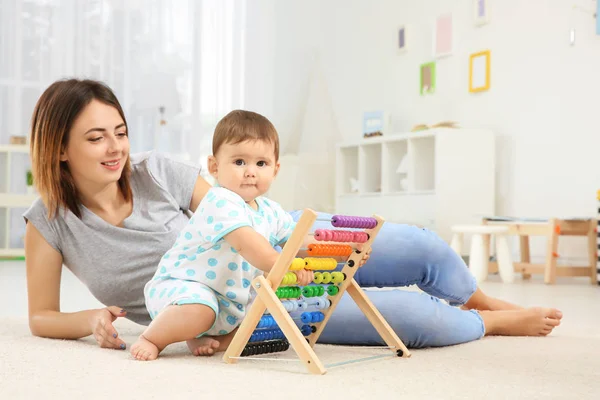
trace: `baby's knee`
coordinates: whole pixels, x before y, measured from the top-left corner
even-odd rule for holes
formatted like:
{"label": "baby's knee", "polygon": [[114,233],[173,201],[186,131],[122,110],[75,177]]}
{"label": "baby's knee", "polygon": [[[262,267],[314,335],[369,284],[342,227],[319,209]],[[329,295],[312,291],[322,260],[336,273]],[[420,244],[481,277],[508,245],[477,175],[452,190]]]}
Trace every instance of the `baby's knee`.
{"label": "baby's knee", "polygon": [[189,324],[196,324],[204,326],[208,323],[212,325],[216,319],[216,311],[211,307],[207,305],[201,304],[195,303],[197,304],[182,304],[176,306],[181,308],[183,316]]}

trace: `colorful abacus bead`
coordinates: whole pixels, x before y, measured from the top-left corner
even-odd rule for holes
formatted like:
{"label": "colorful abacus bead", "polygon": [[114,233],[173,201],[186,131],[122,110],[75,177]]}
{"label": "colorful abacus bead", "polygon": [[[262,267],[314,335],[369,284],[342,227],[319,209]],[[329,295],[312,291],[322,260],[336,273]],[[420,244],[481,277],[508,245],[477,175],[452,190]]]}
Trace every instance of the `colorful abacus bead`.
{"label": "colorful abacus bead", "polygon": [[347,256],[351,255],[353,250],[351,246],[347,245],[338,245],[316,244],[308,244],[308,254],[312,256]]}
{"label": "colorful abacus bead", "polygon": [[317,229],[314,234],[315,240],[320,241],[350,242],[361,243],[365,243],[369,238],[368,233],[360,231],[351,231],[335,230]]}
{"label": "colorful abacus bead", "polygon": [[313,278],[313,283],[318,284],[322,283],[322,273],[318,272],[315,272]]}
{"label": "colorful abacus bead", "polygon": [[331,301],[328,299],[321,299],[316,303],[315,304],[315,308],[320,309],[326,309],[330,307],[331,305]]}
{"label": "colorful abacus bead", "polygon": [[281,287],[276,290],[276,294],[278,298],[282,298],[286,299],[291,298],[299,298],[301,293],[301,289],[298,287],[293,286],[289,287]]}
{"label": "colorful abacus bead", "polygon": [[369,240],[370,237],[369,237],[368,233],[364,232],[353,232],[353,241],[357,243],[364,243]]}
{"label": "colorful abacus bead", "polygon": [[305,303],[309,306],[313,306],[318,309],[326,309],[330,307],[331,303],[331,301],[323,297],[313,297],[311,298],[306,298]]}
{"label": "colorful abacus bead", "polygon": [[289,349],[289,341],[285,340],[275,340],[263,343],[254,343],[246,345],[244,349],[241,354],[242,358],[243,357],[262,354],[276,352],[280,352],[285,351]]}
{"label": "colorful abacus bead", "polygon": [[280,301],[286,310],[286,311],[290,312],[307,309],[308,305],[305,301],[289,300]]}
{"label": "colorful abacus bead", "polygon": [[337,286],[331,285],[327,287],[327,291],[328,295],[332,296],[336,295],[339,291],[339,288]]}
{"label": "colorful abacus bead", "polygon": [[307,298],[314,297],[318,297],[322,296],[325,292],[325,289],[321,286],[305,286],[302,290],[302,295]]}
{"label": "colorful abacus bead", "polygon": [[291,272],[287,272],[284,276],[282,280],[281,285],[292,285],[297,283],[297,276],[295,273]]}
{"label": "colorful abacus bead", "polygon": [[337,267],[337,263],[336,259],[330,258],[319,258],[307,257],[303,260],[305,260],[305,269],[312,270],[332,270]]}
{"label": "colorful abacus bead", "polygon": [[311,326],[307,325],[303,325],[300,330],[301,330],[301,332],[304,336],[308,336],[313,333]]}
{"label": "colorful abacus bead", "polygon": [[251,335],[250,342],[260,342],[268,340],[283,339],[284,335],[281,329],[266,329],[264,330],[257,330]]}
{"label": "colorful abacus bead", "polygon": [[331,275],[332,279],[331,280],[332,283],[340,283],[344,281],[346,277],[344,273],[337,271],[336,272],[332,272]]}
{"label": "colorful abacus bead", "polygon": [[309,323],[316,323],[320,322],[324,320],[324,315],[323,313],[319,311],[320,312],[306,312],[302,313],[301,317],[301,321],[306,324]]}
{"label": "colorful abacus bead", "polygon": [[289,270],[293,271],[296,270],[300,270],[304,269],[305,265],[305,263],[304,259],[300,258],[295,258],[292,262],[291,266],[290,266]]}
{"label": "colorful abacus bead", "polygon": [[337,227],[359,228],[370,229],[377,227],[377,221],[375,218],[365,217],[359,217],[338,215],[334,215],[331,220],[332,226]]}
{"label": "colorful abacus bead", "polygon": [[273,317],[269,315],[264,315],[260,320],[257,326],[258,329],[263,328],[277,327],[277,325]]}

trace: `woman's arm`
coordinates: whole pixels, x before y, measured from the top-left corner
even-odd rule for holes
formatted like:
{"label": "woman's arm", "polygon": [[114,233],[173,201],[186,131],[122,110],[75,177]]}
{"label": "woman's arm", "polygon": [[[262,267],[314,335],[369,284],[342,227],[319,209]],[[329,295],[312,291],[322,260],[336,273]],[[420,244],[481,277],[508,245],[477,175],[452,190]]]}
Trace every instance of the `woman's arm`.
{"label": "woman's arm", "polygon": [[27,223],[25,237],[25,250],[29,312],[29,324],[32,335],[44,337],[67,339],[76,339],[87,336],[93,333],[99,344],[104,347],[122,348],[124,342],[117,338],[117,333],[111,325],[115,318],[126,314],[120,313],[118,307],[111,307],[103,309],[89,310],[72,313],[60,313],[60,288],[62,265],[63,260],[61,254],[49,245],[42,235],[31,223]]}
{"label": "woman's arm", "polygon": [[211,187],[211,186],[203,177],[199,176],[198,177],[194,186],[192,197],[190,204],[190,211],[195,212],[198,206]]}

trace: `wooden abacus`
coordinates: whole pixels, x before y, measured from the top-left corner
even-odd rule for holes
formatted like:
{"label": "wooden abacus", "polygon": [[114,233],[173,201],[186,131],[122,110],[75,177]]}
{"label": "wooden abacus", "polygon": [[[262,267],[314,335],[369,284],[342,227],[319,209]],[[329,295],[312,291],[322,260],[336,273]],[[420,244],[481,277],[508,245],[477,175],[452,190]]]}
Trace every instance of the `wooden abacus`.
{"label": "wooden abacus", "polygon": [[[315,284],[303,287],[294,286],[296,275],[288,271],[304,269],[333,271],[339,262],[334,258],[320,258],[314,257],[296,258],[318,216],[313,210],[305,209],[293,232],[268,276],[260,276],[251,281],[257,295],[224,355],[223,360],[227,363],[235,363],[242,357],[284,351],[291,345],[300,359],[311,373],[324,374],[326,369],[314,352],[313,348],[343,295],[347,291],[374,327],[393,353],[400,357],[410,357],[410,353],[406,347],[353,278],[363,257],[363,253],[368,252],[384,221],[380,216],[371,217],[334,216],[330,221],[335,228],[360,228],[365,230],[317,230],[314,234],[314,238],[308,246],[308,256],[327,255],[345,258],[345,264],[340,272],[315,272]],[[324,312],[304,312],[301,318],[306,324],[299,328],[289,314],[289,309],[306,308],[314,294],[322,300],[321,308]],[[360,251],[348,245],[331,244],[332,242],[363,243]],[[319,284],[325,281],[334,282],[326,289]],[[294,298],[298,300],[285,300],[287,309],[280,298]],[[314,241],[323,241],[328,244],[318,244]],[[324,293],[328,293],[328,298],[321,298]],[[266,310],[271,314],[264,316]]]}

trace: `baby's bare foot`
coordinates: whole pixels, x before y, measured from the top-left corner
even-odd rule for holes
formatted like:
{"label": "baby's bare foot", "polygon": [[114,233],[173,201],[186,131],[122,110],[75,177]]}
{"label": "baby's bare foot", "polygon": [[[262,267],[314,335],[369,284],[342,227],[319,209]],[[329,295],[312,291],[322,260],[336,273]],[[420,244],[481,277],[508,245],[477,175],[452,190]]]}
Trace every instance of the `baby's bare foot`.
{"label": "baby's bare foot", "polygon": [[186,342],[189,348],[193,355],[198,356],[210,356],[214,355],[216,351],[219,351],[220,342],[212,337],[204,336],[204,337],[187,340]]}
{"label": "baby's bare foot", "polygon": [[559,310],[551,308],[528,308],[530,309],[516,310],[488,311],[480,311],[486,327],[486,335],[526,336],[545,336],[551,333],[554,328],[560,324],[562,314]]}
{"label": "baby's bare foot", "polygon": [[158,347],[151,342],[146,339],[143,335],[140,335],[137,342],[134,343],[131,348],[131,354],[135,359],[145,361],[154,360],[158,357],[159,351]]}

